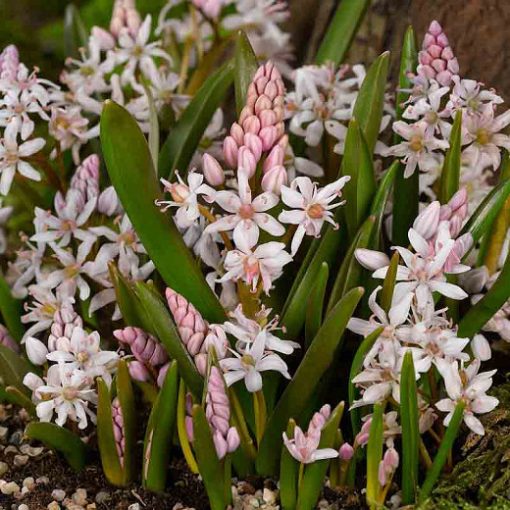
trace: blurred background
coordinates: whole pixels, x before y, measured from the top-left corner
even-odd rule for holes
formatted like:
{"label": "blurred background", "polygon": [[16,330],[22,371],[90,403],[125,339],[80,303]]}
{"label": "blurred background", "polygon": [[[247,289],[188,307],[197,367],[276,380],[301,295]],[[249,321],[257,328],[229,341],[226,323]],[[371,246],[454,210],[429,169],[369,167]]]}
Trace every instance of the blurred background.
{"label": "blurred background", "polygon": [[[473,78],[483,78],[488,86],[494,87],[508,100],[510,95],[510,46],[507,35],[510,24],[510,0],[373,0],[372,4],[349,57],[350,62],[369,62],[386,48],[397,54],[405,27],[412,22],[420,39],[431,20],[436,18],[444,27],[460,63],[462,76]],[[54,80],[58,77],[65,55],[64,46],[64,12],[68,3],[64,0],[0,0],[0,48],[12,42],[19,47],[26,65],[39,65],[44,76]],[[288,28],[292,33],[298,61],[310,58],[314,53],[338,0],[289,0],[293,20]],[[108,24],[113,0],[74,0],[87,26]],[[142,13],[157,14],[167,0],[138,0],[137,5]],[[397,67],[397,59],[393,59],[393,69]]]}

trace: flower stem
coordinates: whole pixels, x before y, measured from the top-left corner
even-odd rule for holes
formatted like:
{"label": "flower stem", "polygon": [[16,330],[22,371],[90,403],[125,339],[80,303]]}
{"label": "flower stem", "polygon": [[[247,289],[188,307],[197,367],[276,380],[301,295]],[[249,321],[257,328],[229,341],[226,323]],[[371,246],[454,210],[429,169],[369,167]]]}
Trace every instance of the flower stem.
{"label": "flower stem", "polygon": [[233,413],[233,420],[241,439],[241,445],[247,455],[253,460],[255,460],[257,453],[248,429],[242,408],[234,388],[230,387],[229,390],[230,399]]}
{"label": "flower stem", "polygon": [[177,415],[177,428],[178,436],[182,451],[188,465],[193,474],[198,474],[199,472],[198,466],[193,454],[188,438],[185,425],[185,411],[186,407],[185,394],[185,385],[183,380],[181,379],[179,387]]}
{"label": "flower stem", "polygon": [[300,493],[302,488],[303,482],[305,465],[304,463],[300,463],[298,477],[298,497]]}
{"label": "flower stem", "polygon": [[[216,219],[210,210],[206,207],[202,205],[199,205],[199,210],[201,214],[205,218],[210,222],[208,223],[213,223],[217,220]],[[219,232],[220,236],[221,236],[226,248],[229,250],[233,250],[233,246],[231,241],[226,232]]]}
{"label": "flower stem", "polygon": [[256,430],[256,435],[257,443],[259,446],[264,433],[267,417],[267,412],[264,394],[262,389],[253,394],[254,410]]}

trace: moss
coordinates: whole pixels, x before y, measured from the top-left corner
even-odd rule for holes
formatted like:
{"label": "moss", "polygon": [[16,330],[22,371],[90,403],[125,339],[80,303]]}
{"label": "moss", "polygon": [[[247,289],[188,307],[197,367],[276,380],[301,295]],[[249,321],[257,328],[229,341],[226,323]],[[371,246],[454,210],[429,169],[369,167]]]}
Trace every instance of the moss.
{"label": "moss", "polygon": [[469,435],[461,449],[461,457],[457,462],[451,474],[443,479],[433,493],[431,498],[422,508],[426,510],[482,509],[501,510],[510,510],[510,382],[493,389],[492,394],[500,400],[499,408],[482,418],[486,432],[485,436]]}

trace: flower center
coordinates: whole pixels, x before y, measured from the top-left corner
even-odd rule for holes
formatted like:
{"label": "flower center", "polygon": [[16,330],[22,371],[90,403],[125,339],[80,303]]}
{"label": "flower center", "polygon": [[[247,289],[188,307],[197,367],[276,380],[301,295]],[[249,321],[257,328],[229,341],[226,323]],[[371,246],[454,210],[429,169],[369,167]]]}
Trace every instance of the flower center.
{"label": "flower center", "polygon": [[66,400],[71,401],[75,400],[78,394],[78,390],[76,388],[72,387],[67,387],[63,389],[62,394],[63,398]]}
{"label": "flower center", "polygon": [[86,351],[82,351],[78,353],[77,352],[76,358],[78,362],[82,364],[87,362],[90,358],[89,353]]}
{"label": "flower center", "polygon": [[255,361],[253,357],[249,354],[244,354],[241,359],[242,363],[247,367],[254,367],[255,365]]}
{"label": "flower center", "polygon": [[254,210],[251,204],[244,204],[239,208],[238,212],[239,216],[243,219],[250,219],[252,218],[254,214]]}
{"label": "flower center", "polygon": [[423,149],[424,145],[423,142],[423,138],[419,135],[414,135],[410,138],[409,143],[409,147],[412,151],[419,152]]}
{"label": "flower center", "polygon": [[134,243],[135,241],[135,235],[133,231],[129,230],[119,235],[119,240],[120,242],[125,244],[126,245],[130,245]]}
{"label": "flower center", "polygon": [[44,303],[42,307],[41,308],[41,312],[46,315],[53,317],[53,316],[57,310],[55,306],[53,304],[49,303]]}
{"label": "flower center", "polygon": [[64,268],[64,273],[67,279],[72,279],[76,277],[79,273],[79,266],[78,264],[74,264]]}
{"label": "flower center", "polygon": [[250,283],[254,280],[254,278],[258,276],[259,272],[259,264],[258,260],[254,257],[247,257],[243,263],[244,271],[246,275],[247,282]]}
{"label": "flower center", "polygon": [[321,205],[316,203],[311,205],[307,208],[307,213],[310,218],[315,219],[319,219],[323,217],[325,208]]}
{"label": "flower center", "polygon": [[476,142],[481,145],[485,145],[489,143],[491,138],[490,134],[488,130],[484,128],[481,128],[477,130],[476,135]]}
{"label": "flower center", "polygon": [[134,57],[141,57],[143,54],[144,49],[142,46],[138,45],[134,46],[132,53]]}
{"label": "flower center", "polygon": [[186,185],[182,184],[172,184],[169,190],[172,197],[175,202],[180,203],[184,203],[186,199],[187,199],[190,193],[189,194],[189,189]]}
{"label": "flower center", "polygon": [[437,113],[433,111],[428,111],[425,116],[425,120],[428,124],[433,125],[437,123],[438,119],[438,115]]}
{"label": "flower center", "polygon": [[76,225],[74,221],[70,220],[64,220],[61,225],[61,230],[65,232],[66,231],[72,231],[75,229]]}
{"label": "flower center", "polygon": [[90,66],[82,66],[80,69],[80,73],[81,75],[86,77],[94,75],[94,69]]}

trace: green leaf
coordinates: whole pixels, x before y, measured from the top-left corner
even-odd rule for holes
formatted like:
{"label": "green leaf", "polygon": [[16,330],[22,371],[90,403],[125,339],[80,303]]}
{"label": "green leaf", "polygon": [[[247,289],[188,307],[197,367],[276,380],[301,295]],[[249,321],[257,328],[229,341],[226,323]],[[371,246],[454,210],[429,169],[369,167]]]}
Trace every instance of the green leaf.
{"label": "green leaf", "polygon": [[418,484],[419,450],[420,435],[419,430],[419,415],[417,399],[418,394],[412,353],[408,350],[404,357],[401,374],[400,397],[400,409],[402,432],[402,504],[409,505],[414,503]]}
{"label": "green leaf", "polygon": [[[285,445],[283,445],[280,463],[280,475],[279,480],[280,494],[280,500],[283,510],[295,510],[297,501],[299,464],[291,455]],[[294,436],[294,431],[296,424],[292,417],[289,421],[286,432],[288,438],[292,440]]]}
{"label": "green leaf", "polygon": [[503,206],[510,195],[510,179],[497,185],[485,198],[472,215],[464,226],[459,236],[467,233],[471,234],[475,243],[479,241],[490,229]]}
{"label": "green leaf", "polygon": [[15,299],[12,295],[11,290],[3,277],[0,276],[0,310],[5,325],[12,337],[19,342],[21,341],[25,333],[25,330],[21,322],[22,304],[20,300]]}
{"label": "green leaf", "polygon": [[152,409],[146,431],[144,445],[143,480],[144,487],[152,491],[162,492],[165,488],[170,454],[176,419],[179,380],[177,363],[173,360],[168,369],[165,380]]}
{"label": "green leaf", "polygon": [[101,140],[106,164],[111,180],[130,219],[147,252],[167,285],[186,297],[209,320],[215,322],[224,322],[224,311],[218,300],[208,285],[193,256],[184,243],[181,235],[172,220],[155,206],[155,201],[162,198],[159,184],[154,171],[151,155],[145,138],[137,123],[125,109],[111,101],[106,101],[101,118]]}
{"label": "green leaf", "polygon": [[193,432],[194,438],[193,445],[201,476],[203,480],[209,500],[211,510],[225,510],[226,504],[224,490],[224,485],[223,468],[218,458],[211,433],[210,427],[203,408],[199,405],[195,405],[192,410],[193,424]]}
{"label": "green leaf", "polygon": [[38,422],[32,422],[27,427],[24,434],[31,439],[40,441],[48,447],[62,454],[70,466],[76,471],[81,471],[85,466],[90,454],[90,448],[75,434],[69,430],[52,423]]}
{"label": "green leaf", "polygon": [[328,313],[349,290],[361,284],[361,277],[365,269],[360,265],[355,256],[355,250],[362,248],[367,248],[371,240],[375,223],[375,218],[371,216],[363,223],[352,242],[339,270],[332,290],[330,296],[327,309]]}
{"label": "green leaf", "polygon": [[345,216],[350,239],[354,238],[359,226],[366,218],[376,187],[372,158],[357,120],[354,117],[350,120],[346,136],[344,154],[341,169],[343,176],[350,176],[350,180],[346,183],[342,192],[346,201],[344,208]]}
{"label": "green leaf", "polygon": [[[352,406],[354,402],[359,396],[359,392],[358,390],[352,381],[362,370],[364,359],[384,330],[384,326],[381,326],[368,335],[361,343],[358,348],[352,362],[349,375],[348,388],[349,406]],[[350,409],[351,422],[353,431],[353,436],[356,436],[360,430],[361,426],[361,417],[359,408]]]}
{"label": "green leaf", "polygon": [[149,82],[146,79],[142,79],[142,84],[148,100],[149,108],[149,130],[148,141],[149,149],[151,154],[156,175],[158,175],[160,136],[158,113],[150,86]]}
{"label": "green leaf", "polygon": [[222,102],[234,79],[234,63],[229,61],[207,79],[184,111],[176,124],[172,129],[161,149],[159,159],[159,175],[170,179],[176,170],[180,170],[184,175],[187,171],[189,164],[200,142],[203,135],[215,112]]}
{"label": "green leaf", "polygon": [[237,35],[235,51],[235,92],[237,112],[239,115],[246,104],[246,99],[249,86],[257,70],[258,66],[257,58],[245,32],[241,30]]}
{"label": "green leaf", "polygon": [[321,238],[313,241],[309,253],[305,258],[295,279],[284,306],[280,322],[286,329],[286,334],[287,338],[293,339],[297,338],[305,321],[309,292],[316,280],[321,267],[325,261],[331,267],[341,256],[341,251],[345,241],[345,229],[341,228],[337,230],[331,228],[327,228]]}
{"label": "green leaf", "polygon": [[[330,463],[330,459],[326,459],[317,461],[307,466],[304,475],[298,498],[297,506],[297,510],[308,510],[314,508],[324,485],[325,476]],[[324,426],[321,433],[319,448],[333,448],[340,422],[344,409],[344,403],[341,401],[333,411],[329,419]]]}
{"label": "green leaf", "polygon": [[375,510],[379,508],[378,499],[380,488],[380,484],[378,478],[378,472],[379,464],[382,458],[383,444],[383,407],[379,404],[375,404],[371,422],[367,447],[367,472],[366,495],[367,503],[371,510]]}
{"label": "green leaf", "polygon": [[7,386],[4,391],[8,401],[26,410],[31,416],[36,417],[36,409],[35,405],[29,397],[18,388],[13,386]]}
{"label": "green leaf", "polygon": [[510,252],[507,256],[505,263],[497,279],[484,296],[470,308],[468,312],[463,316],[459,323],[458,333],[459,337],[473,337],[503,306],[510,297]]}
{"label": "green leaf", "polygon": [[261,442],[257,459],[257,469],[260,474],[265,475],[273,474],[277,471],[279,463],[277,452],[281,452],[282,439],[281,435],[287,425],[290,418],[299,416],[306,406],[322,377],[332,362],[335,353],[340,346],[347,323],[357,306],[363,294],[363,288],[355,288],[345,295],[328,315],[326,319],[303,358],[292,379],[288,384],[267,422],[266,431]]}
{"label": "green leaf", "polygon": [[177,360],[180,375],[185,381],[190,390],[197,399],[201,399],[203,386],[203,380],[196,368],[194,363],[185,349],[167,308],[163,303],[160,297],[143,282],[137,282],[135,286],[135,292],[152,324],[152,329],[156,334],[157,337],[165,347],[171,359]]}
{"label": "green leaf", "polygon": [[369,153],[372,154],[379,135],[384,103],[384,99],[389,66],[389,52],[383,52],[373,63],[368,70],[357,97],[353,111],[353,116],[357,121],[365,138]]}
{"label": "green leaf", "polygon": [[370,0],[342,0],[339,5],[326,33],[315,59],[317,64],[323,64],[330,61],[337,65],[343,62],[366,11],[370,3]]}
{"label": "green leaf", "polygon": [[88,32],[77,8],[74,4],[68,4],[65,10],[64,21],[64,47],[66,56],[78,58],[80,55],[79,48],[86,48],[88,44]]}
{"label": "green leaf", "polygon": [[456,113],[450,136],[449,142],[450,146],[447,152],[441,174],[441,180],[440,199],[441,203],[446,204],[459,189],[460,173],[461,168],[462,136],[462,110],[459,109]]}
{"label": "green leaf", "polygon": [[321,266],[314,285],[311,291],[306,310],[305,337],[305,343],[308,347],[319,330],[323,320],[325,293],[326,293],[329,274],[328,264],[325,261]]}
{"label": "green leaf", "polygon": [[394,162],[379,181],[376,194],[373,200],[370,214],[376,218],[376,224],[372,238],[372,249],[378,249],[381,237],[383,222],[385,215],[386,207],[398,172],[399,162]]}
{"label": "green leaf", "polygon": [[35,371],[30,363],[10,349],[0,344],[0,381],[4,387],[12,386],[16,388],[21,392],[29,396],[30,392],[29,390],[23,383],[23,379],[27,373]]}
{"label": "green leaf", "polygon": [[[392,240],[396,245],[406,246],[408,243],[407,233],[418,213],[419,193],[419,172],[416,171],[413,175],[408,178],[404,178],[404,165],[399,163],[397,176],[394,191],[393,225]],[[412,84],[410,80],[410,74],[415,72],[418,59],[418,52],[416,44],[416,40],[413,28],[409,26],[404,36],[401,57],[398,88],[396,98],[396,106],[397,120],[401,119],[409,93],[402,90],[412,90]],[[395,135],[394,144],[399,143],[399,137]]]}
{"label": "green leaf", "polygon": [[462,422],[464,413],[464,403],[459,402],[456,407],[434,460],[432,465],[428,471],[424,482],[422,485],[419,496],[420,503],[424,502],[428,497],[433,489],[440,475],[444,465],[452,448]]}
{"label": "green leaf", "polygon": [[97,414],[97,425],[98,445],[104,474],[110,483],[116,486],[123,486],[127,484],[125,473],[121,465],[117,451],[113,428],[113,423],[110,393],[106,384],[102,378],[97,378],[98,399]]}
{"label": "green leaf", "polygon": [[399,253],[395,251],[391,259],[389,267],[385,278],[383,282],[381,293],[381,306],[383,310],[387,313],[390,311],[392,303],[398,268],[399,263],[400,259]]}

